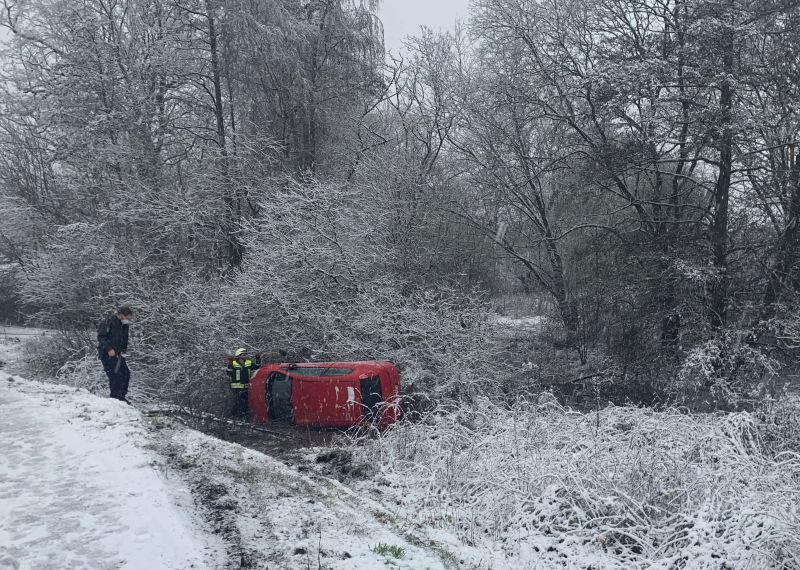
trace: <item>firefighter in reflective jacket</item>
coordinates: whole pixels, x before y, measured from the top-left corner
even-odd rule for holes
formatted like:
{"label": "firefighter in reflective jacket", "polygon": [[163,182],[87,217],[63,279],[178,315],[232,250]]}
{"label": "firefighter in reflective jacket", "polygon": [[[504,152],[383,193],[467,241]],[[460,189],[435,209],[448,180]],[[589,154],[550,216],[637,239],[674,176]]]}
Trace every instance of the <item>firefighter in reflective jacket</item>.
{"label": "firefighter in reflective jacket", "polygon": [[231,411],[231,415],[237,417],[246,416],[248,413],[248,388],[250,379],[255,370],[259,368],[260,364],[258,356],[252,358],[246,354],[245,348],[238,348],[234,354],[234,357],[228,359],[228,372],[230,379],[230,385],[233,395],[233,403]]}

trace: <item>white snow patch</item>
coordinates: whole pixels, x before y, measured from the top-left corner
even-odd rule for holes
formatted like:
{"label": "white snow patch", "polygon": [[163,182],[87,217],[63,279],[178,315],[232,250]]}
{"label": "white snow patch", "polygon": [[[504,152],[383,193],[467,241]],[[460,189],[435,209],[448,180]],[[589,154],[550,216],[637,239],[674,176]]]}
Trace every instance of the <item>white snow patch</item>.
{"label": "white snow patch", "polygon": [[10,340],[17,342],[25,338],[34,337],[42,337],[51,336],[57,334],[57,331],[48,329],[0,325],[0,340]]}
{"label": "white snow patch", "polygon": [[218,547],[182,509],[192,504],[188,491],[178,480],[166,480],[156,454],[141,447],[148,442],[139,413],[122,402],[98,398],[72,388],[23,380],[0,372],[0,447],[3,451],[0,467],[0,568],[34,569],[89,568],[143,568],[176,569],[217,567]]}
{"label": "white snow patch", "polygon": [[516,329],[533,329],[538,330],[545,326],[549,320],[548,317],[539,315],[520,318],[516,318],[503,316],[496,316],[491,320],[493,324],[500,326]]}

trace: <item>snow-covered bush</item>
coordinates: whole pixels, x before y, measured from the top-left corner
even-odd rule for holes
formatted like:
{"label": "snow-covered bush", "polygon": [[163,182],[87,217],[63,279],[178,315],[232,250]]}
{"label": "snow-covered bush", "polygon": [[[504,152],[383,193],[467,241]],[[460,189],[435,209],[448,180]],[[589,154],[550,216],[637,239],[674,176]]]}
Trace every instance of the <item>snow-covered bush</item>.
{"label": "snow-covered bush", "polygon": [[[57,372],[54,378],[58,383],[84,389],[92,393],[99,395],[107,396],[109,392],[108,380],[96,356],[92,354],[88,354],[81,359],[69,359]],[[139,387],[134,383],[132,394],[139,392]]]}
{"label": "snow-covered bush", "polygon": [[630,568],[725,567],[794,568],[800,561],[800,521],[796,495],[800,487],[800,456],[796,451],[773,454],[762,445],[760,423],[749,413],[695,416],[672,410],[661,412],[635,408],[609,408],[589,414],[572,413],[551,402],[533,403],[522,401],[507,410],[486,400],[480,406],[456,408],[428,415],[424,422],[397,424],[376,440],[357,440],[351,448],[357,459],[375,465],[379,475],[365,484],[398,504],[401,514],[415,521],[451,529],[468,542],[498,550],[520,567],[565,563],[565,559],[575,567]]}
{"label": "snow-covered bush", "polygon": [[19,361],[19,373],[28,377],[54,381],[63,384],[84,389],[92,393],[108,395],[108,381],[86,332],[61,332],[51,331],[39,337],[34,337],[22,344],[22,356]]}
{"label": "snow-covered bush", "polygon": [[[429,392],[451,395],[471,391],[478,382],[481,389],[489,389],[481,370],[488,370],[494,355],[492,330],[485,302],[478,294],[464,292],[456,283],[440,279],[422,286],[397,271],[391,198],[364,187],[307,181],[303,183],[289,182],[261,205],[261,216],[254,220],[245,239],[244,270],[230,279],[226,301],[238,314],[242,340],[251,345],[281,347],[293,352],[304,350],[312,360],[387,359],[401,365],[405,385],[414,384]],[[446,382],[451,370],[460,370],[459,377]]]}
{"label": "snow-covered bush", "polygon": [[217,278],[203,280],[200,275],[187,271],[180,281],[161,283],[144,278],[131,281],[126,302],[135,308],[134,321],[130,328],[129,363],[132,373],[131,389],[138,388],[147,399],[165,400],[208,411],[219,412],[224,408],[228,390],[228,378],[225,371],[226,355],[232,352],[240,339],[243,327],[241,318],[246,309],[228,304],[224,280]]}
{"label": "snow-covered bush", "polygon": [[689,351],[679,371],[677,381],[670,389],[679,403],[702,409],[735,409],[761,401],[766,398],[776,398],[782,394],[782,380],[779,375],[780,363],[743,341],[741,336],[730,332],[726,332]]}
{"label": "snow-covered bush", "polygon": [[795,394],[778,402],[774,402],[758,410],[760,437],[768,451],[776,456],[786,452],[795,453],[800,449],[800,400]]}
{"label": "snow-covered bush", "polygon": [[53,234],[33,258],[21,286],[22,301],[38,309],[38,314],[44,322],[53,325],[53,317],[76,326],[85,325],[88,317],[96,312],[107,299],[117,297],[124,291],[124,283],[119,277],[126,275],[125,266],[128,261],[114,246],[113,238],[95,225],[83,221],[54,228]]}
{"label": "snow-covered bush", "polygon": [[404,388],[442,398],[461,397],[497,389],[485,379],[498,376],[491,324],[483,297],[443,278],[425,286],[398,273],[392,243],[392,219],[385,195],[371,196],[364,187],[288,181],[260,206],[262,214],[243,233],[244,256],[241,268],[208,273],[207,268],[149,262],[144,244],[126,242],[127,248],[142,248],[143,258],[114,253],[114,238],[99,229],[84,225],[81,238],[50,245],[40,256],[40,271],[26,291],[49,314],[62,315],[70,324],[83,323],[86,332],[82,350],[70,355],[53,346],[47,357],[54,365],[51,375],[65,363],[79,370],[85,354],[94,354],[94,328],[96,321],[122,303],[135,309],[130,342],[131,391],[138,390],[137,398],[163,398],[212,411],[222,411],[228,391],[224,357],[241,345],[254,353],[286,349],[293,358],[315,360],[386,359],[401,366]]}

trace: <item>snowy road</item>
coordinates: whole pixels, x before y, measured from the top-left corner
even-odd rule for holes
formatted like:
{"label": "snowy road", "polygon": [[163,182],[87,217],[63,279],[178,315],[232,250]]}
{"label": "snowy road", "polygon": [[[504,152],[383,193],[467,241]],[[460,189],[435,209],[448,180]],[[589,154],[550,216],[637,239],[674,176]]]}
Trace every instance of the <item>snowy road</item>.
{"label": "snowy road", "polygon": [[178,504],[184,495],[186,507],[192,503],[188,491],[176,480],[167,480],[155,467],[154,454],[140,447],[145,437],[137,412],[117,401],[94,398],[70,388],[11,379],[8,374],[0,373],[0,562],[0,569],[129,568],[179,569],[188,568],[214,568],[219,555],[217,548]]}

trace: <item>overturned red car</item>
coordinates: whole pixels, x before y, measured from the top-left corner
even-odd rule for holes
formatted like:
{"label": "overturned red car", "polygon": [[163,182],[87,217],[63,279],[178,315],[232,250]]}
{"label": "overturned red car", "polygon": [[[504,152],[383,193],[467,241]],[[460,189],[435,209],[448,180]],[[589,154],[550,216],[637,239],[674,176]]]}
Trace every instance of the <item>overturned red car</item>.
{"label": "overturned red car", "polygon": [[344,428],[364,423],[371,423],[382,429],[400,418],[400,386],[399,371],[392,363],[379,361],[358,362],[296,363],[276,363],[262,365],[250,380],[248,395],[249,411],[255,420],[262,423],[283,422],[301,426]]}

